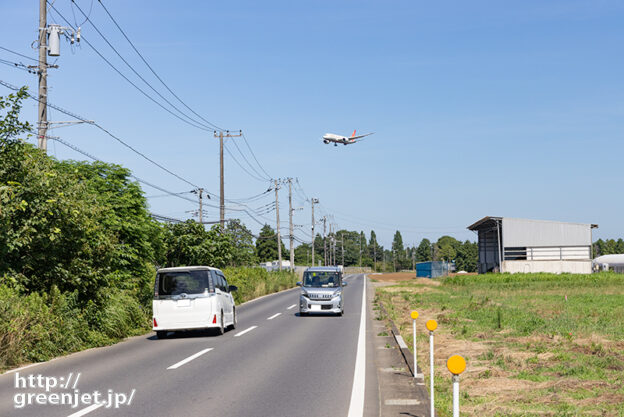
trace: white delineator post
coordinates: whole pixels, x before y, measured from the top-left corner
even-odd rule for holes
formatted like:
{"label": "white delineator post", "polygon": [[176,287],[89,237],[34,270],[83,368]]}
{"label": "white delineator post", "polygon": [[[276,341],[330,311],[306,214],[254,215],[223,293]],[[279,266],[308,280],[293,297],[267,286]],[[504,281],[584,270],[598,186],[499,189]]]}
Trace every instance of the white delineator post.
{"label": "white delineator post", "polygon": [[428,320],[426,323],[426,327],[429,331],[430,341],[430,417],[435,417],[434,394],[434,332],[437,328],[437,322],[434,320]]}
{"label": "white delineator post", "polygon": [[453,375],[452,379],[453,383],[453,417],[459,417],[459,375],[464,371],[466,367],[466,363],[463,357],[456,355],[452,355],[447,361],[447,367]]}
{"label": "white delineator post", "polygon": [[414,366],[413,373],[414,379],[418,377],[417,353],[416,327],[416,320],[420,314],[416,311],[412,311],[411,313],[411,317],[413,321],[413,352]]}

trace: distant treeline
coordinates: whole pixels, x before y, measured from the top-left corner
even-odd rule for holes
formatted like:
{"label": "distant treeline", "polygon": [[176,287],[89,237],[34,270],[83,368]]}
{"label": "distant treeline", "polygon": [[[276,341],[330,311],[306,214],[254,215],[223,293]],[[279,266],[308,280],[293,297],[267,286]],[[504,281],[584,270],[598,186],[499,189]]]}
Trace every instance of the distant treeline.
{"label": "distant treeline", "polygon": [[624,254],[624,240],[621,238],[617,240],[611,239],[606,239],[608,240],[599,239],[593,243],[594,257],[611,254]]}

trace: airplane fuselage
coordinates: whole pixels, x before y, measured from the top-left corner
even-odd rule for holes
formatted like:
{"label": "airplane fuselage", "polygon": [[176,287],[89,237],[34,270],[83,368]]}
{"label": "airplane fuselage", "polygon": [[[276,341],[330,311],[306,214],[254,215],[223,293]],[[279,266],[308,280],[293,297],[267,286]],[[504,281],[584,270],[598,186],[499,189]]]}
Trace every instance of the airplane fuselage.
{"label": "airplane fuselage", "polygon": [[323,135],[323,142],[327,144],[332,143],[336,145],[341,143],[342,144],[346,145],[348,144],[355,143],[355,140],[349,138],[345,136],[338,135],[330,133],[326,133],[328,134]]}

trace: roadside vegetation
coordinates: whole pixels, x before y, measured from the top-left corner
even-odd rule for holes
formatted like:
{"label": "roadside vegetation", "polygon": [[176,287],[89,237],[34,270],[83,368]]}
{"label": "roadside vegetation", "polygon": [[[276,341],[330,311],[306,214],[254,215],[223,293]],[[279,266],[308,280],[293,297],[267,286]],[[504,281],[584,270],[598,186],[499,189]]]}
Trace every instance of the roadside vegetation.
{"label": "roadside vegetation", "polygon": [[419,279],[377,288],[377,301],[382,301],[390,317],[397,325],[410,346],[412,342],[410,310],[419,310],[418,331],[419,366],[423,369],[429,387],[428,334],[424,326],[427,319],[436,319],[439,327],[435,334],[436,409],[440,417],[451,416],[451,377],[445,365],[447,358],[453,354],[463,355],[467,361],[467,369],[461,377],[461,415],[482,416],[624,416],[624,274],[600,273],[594,275],[550,274],[493,274],[474,276],[459,276],[436,280]]}
{"label": "roadside vegetation", "polygon": [[241,288],[234,298],[239,302],[294,286],[296,281],[294,274],[283,272],[268,273],[257,266],[258,259],[251,232],[239,221],[231,221],[223,232],[216,225],[209,230],[192,220],[176,224],[162,224],[152,218],[142,189],[125,167],[101,162],[59,161],[20,139],[33,130],[30,125],[19,120],[21,102],[25,95],[24,90],[0,99],[0,371],[24,363],[41,361],[79,350],[114,343],[126,337],[146,333],[151,327],[151,303],[156,268],[165,266],[208,265],[222,268],[232,284]]}

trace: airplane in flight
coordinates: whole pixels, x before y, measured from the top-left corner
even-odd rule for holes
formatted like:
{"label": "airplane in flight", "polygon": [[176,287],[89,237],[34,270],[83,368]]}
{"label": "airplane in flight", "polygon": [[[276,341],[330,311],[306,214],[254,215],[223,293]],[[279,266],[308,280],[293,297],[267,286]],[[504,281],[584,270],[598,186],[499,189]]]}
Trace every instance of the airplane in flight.
{"label": "airplane in flight", "polygon": [[356,130],[354,130],[352,135],[349,137],[344,136],[331,133],[327,133],[322,137],[322,141],[326,144],[332,143],[336,146],[341,143],[346,146],[347,145],[355,143],[361,140],[365,137],[373,134],[375,132],[356,136]]}

